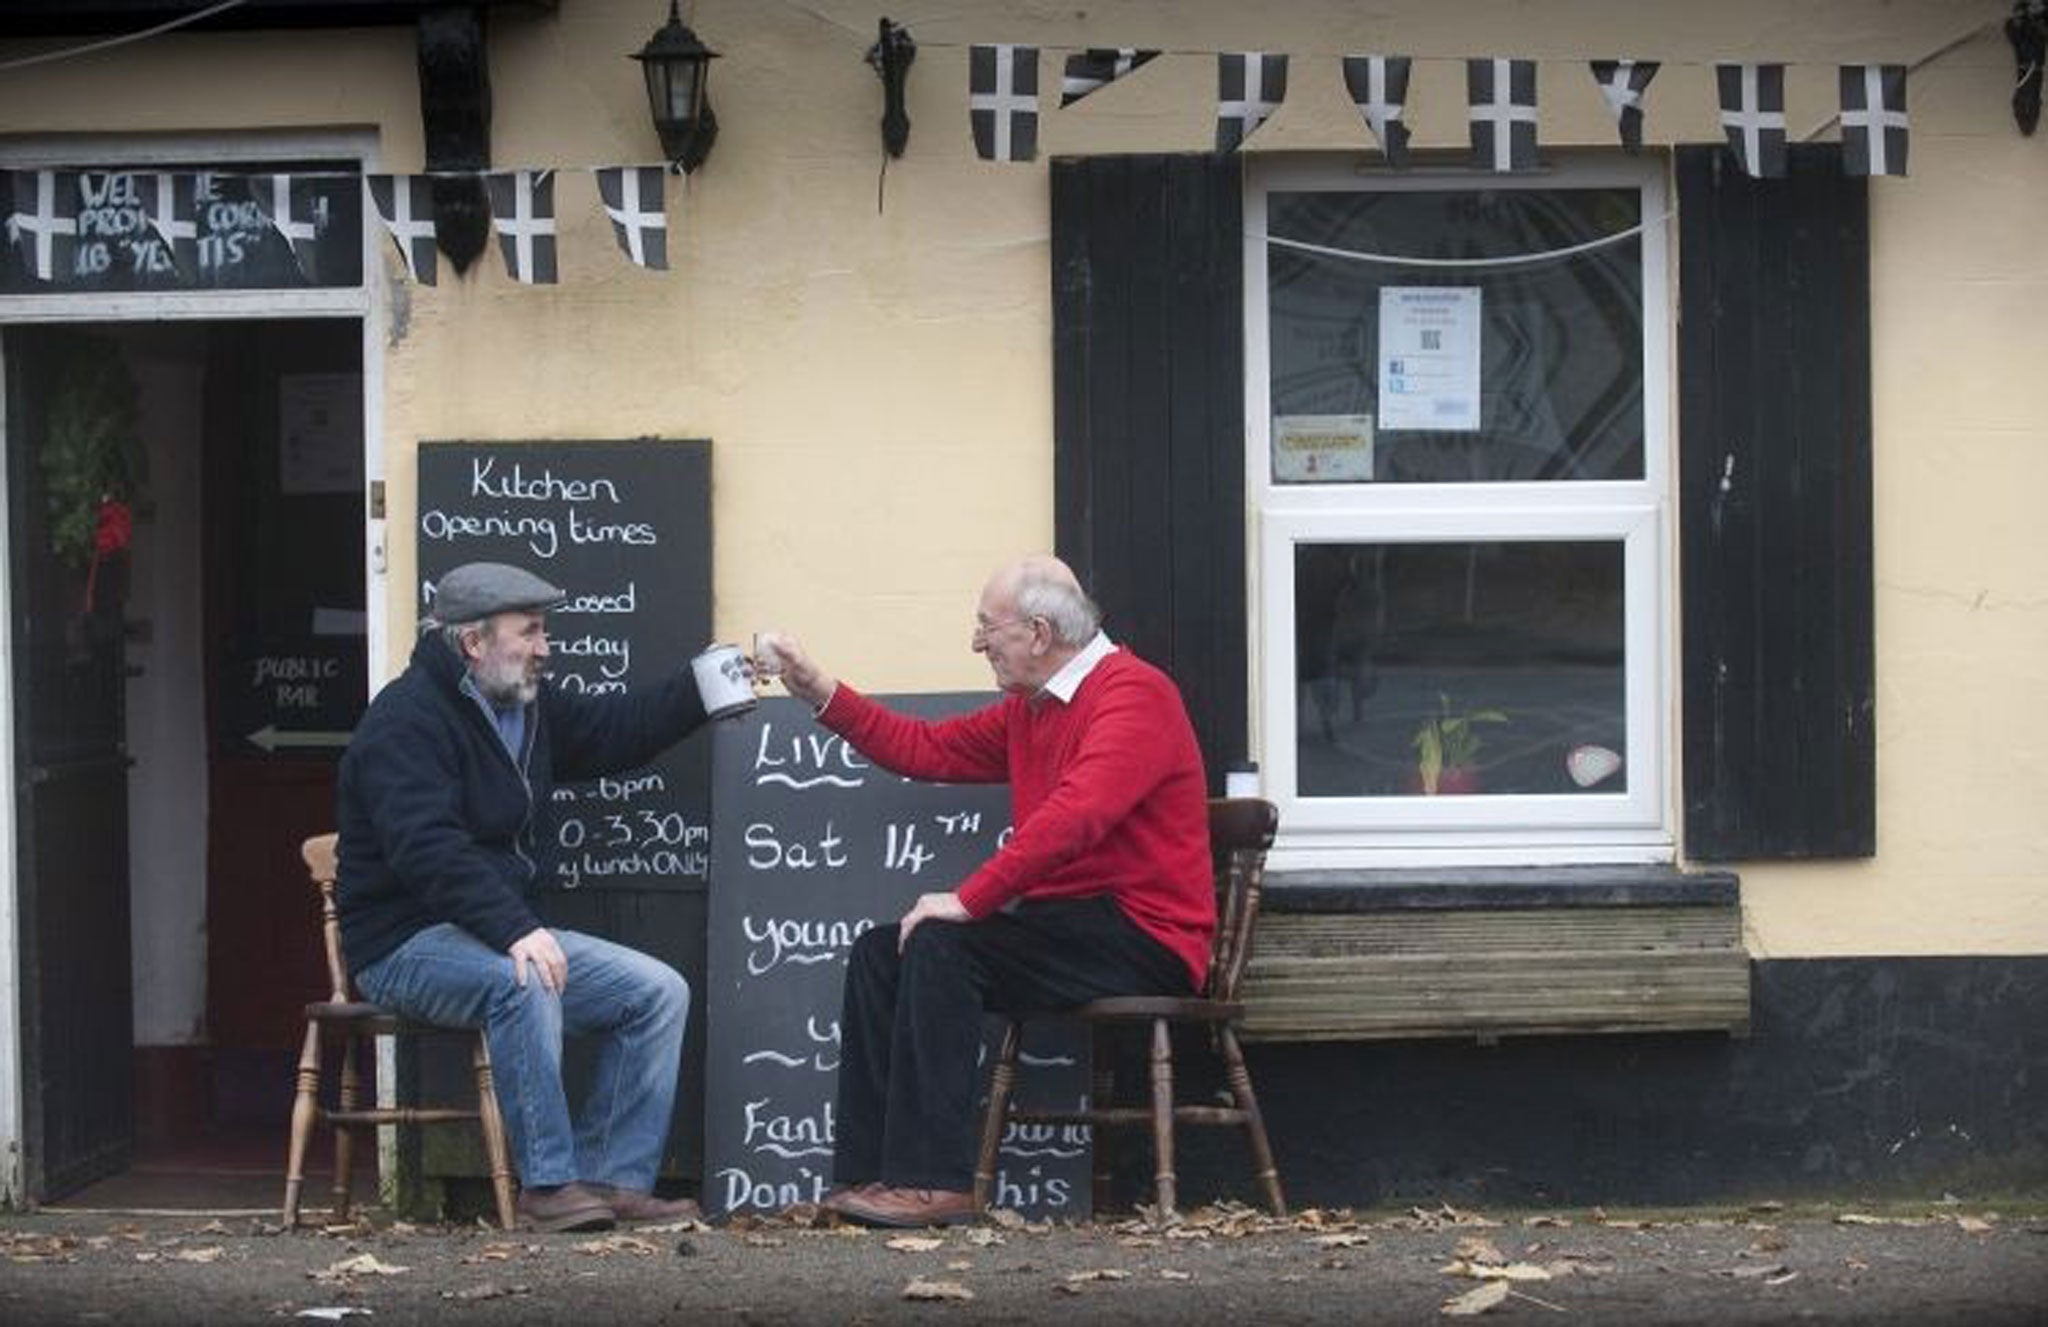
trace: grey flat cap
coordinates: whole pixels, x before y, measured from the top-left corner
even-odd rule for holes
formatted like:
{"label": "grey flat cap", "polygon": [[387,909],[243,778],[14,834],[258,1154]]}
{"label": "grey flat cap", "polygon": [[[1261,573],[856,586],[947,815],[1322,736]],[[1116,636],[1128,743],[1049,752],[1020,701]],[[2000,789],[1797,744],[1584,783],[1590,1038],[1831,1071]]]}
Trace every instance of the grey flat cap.
{"label": "grey flat cap", "polygon": [[565,591],[514,565],[475,561],[447,572],[437,583],[430,620],[441,625],[474,622],[502,612],[542,612],[560,605],[567,597]]}

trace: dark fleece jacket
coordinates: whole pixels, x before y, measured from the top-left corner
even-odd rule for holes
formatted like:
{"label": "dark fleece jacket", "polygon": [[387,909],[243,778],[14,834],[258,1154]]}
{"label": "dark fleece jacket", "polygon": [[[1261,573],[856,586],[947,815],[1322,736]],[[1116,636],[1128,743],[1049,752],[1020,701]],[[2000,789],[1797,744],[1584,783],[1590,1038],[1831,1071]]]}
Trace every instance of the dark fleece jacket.
{"label": "dark fleece jacket", "polygon": [[625,695],[593,697],[562,693],[546,680],[528,713],[523,752],[516,764],[481,706],[458,689],[467,665],[435,632],[420,638],[409,667],[374,699],[357,728],[341,764],[338,797],[339,857],[338,906],[344,951],[352,970],[361,971],[431,924],[453,921],[499,951],[542,924],[529,902],[537,883],[552,879],[555,842],[551,798],[554,783],[615,773],[642,765],[701,724],[706,715],[694,680],[687,672]]}

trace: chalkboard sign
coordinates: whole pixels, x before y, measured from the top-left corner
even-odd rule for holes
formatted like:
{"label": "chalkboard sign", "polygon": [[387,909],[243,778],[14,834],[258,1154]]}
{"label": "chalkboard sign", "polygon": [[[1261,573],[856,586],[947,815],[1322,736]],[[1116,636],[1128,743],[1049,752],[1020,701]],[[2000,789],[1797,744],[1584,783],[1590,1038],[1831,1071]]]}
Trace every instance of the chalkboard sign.
{"label": "chalkboard sign", "polygon": [[[714,733],[714,852],[708,941],[709,997],[704,1203],[708,1211],[728,1213],[769,1212],[825,1197],[831,1183],[841,998],[848,953],[860,933],[898,919],[920,893],[951,888],[994,852],[1009,830],[1007,786],[923,784],[881,770],[816,722],[804,703],[777,697]],[[1032,1216],[1086,1219],[1090,1196],[1086,1126],[1013,1126],[1005,1142],[996,1201]],[[1074,1029],[1039,1023],[1024,1049],[1033,1067],[1021,1077],[1022,1101],[1074,1106],[1089,1088],[1085,1041]],[[887,697],[892,708],[928,716],[959,713],[989,702],[988,694]]]}
{"label": "chalkboard sign", "polygon": [[[708,442],[422,443],[418,453],[419,612],[430,614],[436,579],[462,563],[485,560],[521,565],[568,592],[569,601],[549,614],[550,676],[564,692],[616,695],[680,671],[711,641],[711,594]],[[701,888],[709,870],[708,740],[701,731],[645,768],[556,788],[550,830],[557,837],[557,887]]]}
{"label": "chalkboard sign", "polygon": [[217,701],[235,741],[278,756],[308,755],[337,756],[348,740],[364,708],[367,692],[366,661],[361,637],[300,635],[243,643],[233,660],[228,684],[219,688]]}
{"label": "chalkboard sign", "polygon": [[283,289],[359,287],[363,279],[363,189],[361,176],[330,161],[217,171],[180,169],[89,171],[31,170],[0,173],[0,210],[9,243],[0,247],[0,293],[25,294],[210,289]]}

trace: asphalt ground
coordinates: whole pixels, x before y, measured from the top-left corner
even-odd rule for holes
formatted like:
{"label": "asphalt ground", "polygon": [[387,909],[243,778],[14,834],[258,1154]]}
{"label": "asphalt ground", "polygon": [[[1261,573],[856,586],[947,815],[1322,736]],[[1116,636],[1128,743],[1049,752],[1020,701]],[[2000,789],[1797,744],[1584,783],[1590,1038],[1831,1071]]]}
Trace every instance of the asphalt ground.
{"label": "asphalt ground", "polygon": [[1424,1323],[1469,1315],[1499,1322],[1580,1324],[1763,1323],[2027,1324],[2048,1322],[2048,1204],[2018,1212],[1945,1202],[1913,1208],[1759,1208],[1671,1213],[1485,1213],[1444,1207],[1389,1213],[1308,1211],[1282,1222],[1231,1204],[1194,1210],[1170,1225],[1137,1217],[1082,1226],[1034,1227],[1013,1219],[939,1231],[885,1232],[831,1224],[831,1218],[649,1227],[603,1234],[533,1235],[472,1226],[411,1225],[376,1216],[346,1225],[285,1230],[262,1216],[42,1212],[0,1216],[0,1323],[224,1323],[328,1320],[369,1324],[711,1323]]}

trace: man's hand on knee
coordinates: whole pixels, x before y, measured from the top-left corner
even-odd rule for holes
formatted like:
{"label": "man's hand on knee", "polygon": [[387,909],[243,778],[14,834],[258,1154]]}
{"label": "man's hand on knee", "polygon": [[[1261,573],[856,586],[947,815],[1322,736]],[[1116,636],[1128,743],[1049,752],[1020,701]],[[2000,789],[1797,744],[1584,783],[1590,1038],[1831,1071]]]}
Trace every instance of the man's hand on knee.
{"label": "man's hand on knee", "polygon": [[956,923],[971,921],[971,916],[953,892],[933,892],[921,895],[899,923],[899,954],[906,948],[913,930],[924,921],[932,920]]}
{"label": "man's hand on knee", "polygon": [[522,987],[526,986],[528,964],[532,966],[543,988],[558,994],[566,987],[567,963],[565,954],[550,931],[544,928],[536,928],[513,943],[508,952],[513,961],[516,981]]}

